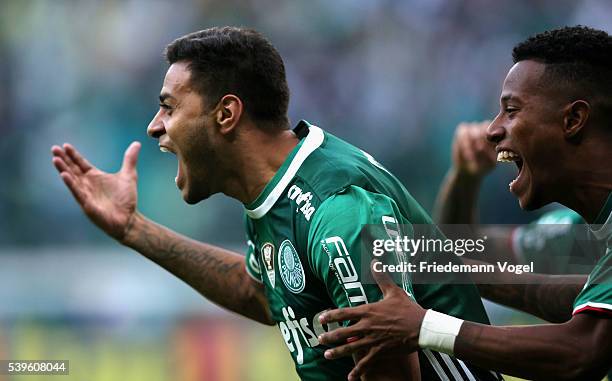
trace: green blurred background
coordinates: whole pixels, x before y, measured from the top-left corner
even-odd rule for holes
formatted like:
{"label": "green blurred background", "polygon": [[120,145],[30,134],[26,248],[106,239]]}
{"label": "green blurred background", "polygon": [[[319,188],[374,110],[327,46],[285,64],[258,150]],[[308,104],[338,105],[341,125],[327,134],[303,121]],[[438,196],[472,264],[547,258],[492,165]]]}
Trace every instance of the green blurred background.
{"label": "green blurred background", "polygon": [[[157,144],[146,137],[145,128],[157,109],[157,97],[166,68],[161,49],[179,35],[216,25],[252,26],[267,35],[284,57],[291,91],[290,116],[293,122],[304,118],[365,149],[399,177],[425,209],[431,210],[435,194],[449,163],[449,147],[456,123],[493,117],[497,110],[501,83],[511,63],[511,46],[532,34],[556,26],[583,24],[612,31],[612,4],[608,1],[525,0],[503,1],[386,0],[282,1],[264,0],[184,1],[128,0],[116,1],[0,0],[0,81],[4,97],[0,105],[0,296],[0,359],[70,359],[70,380],[222,380],[295,380],[290,358],[276,330],[243,320],[206,302],[185,285],[146,260],[112,242],[86,220],[59,179],[50,161],[50,145],[71,141],[100,168],[111,171],[118,169],[122,153],[132,139],[144,142],[139,167],[139,209],[150,218],[194,238],[243,251],[242,205],[219,195],[196,206],[185,206],[173,183],[177,164],[171,156],[159,154]],[[487,179],[481,199],[481,220],[488,223],[521,223],[533,220],[541,213],[523,213],[505,187],[514,170],[499,168]],[[498,324],[531,322],[525,316],[488,304],[493,321]],[[19,377],[15,380],[33,380],[37,377]]]}

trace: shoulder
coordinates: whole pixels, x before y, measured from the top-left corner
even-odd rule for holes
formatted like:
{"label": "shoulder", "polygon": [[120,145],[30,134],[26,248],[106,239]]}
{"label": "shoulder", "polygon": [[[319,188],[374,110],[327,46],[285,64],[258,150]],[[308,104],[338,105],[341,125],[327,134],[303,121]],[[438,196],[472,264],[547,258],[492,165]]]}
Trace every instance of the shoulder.
{"label": "shoulder", "polygon": [[356,231],[360,231],[365,224],[372,224],[383,223],[383,216],[387,216],[391,215],[395,216],[399,214],[399,210],[394,200],[387,195],[367,190],[355,185],[350,185],[323,200],[317,209],[312,218],[309,235],[312,239],[314,235],[331,230],[345,232]]}
{"label": "shoulder", "polygon": [[584,223],[583,218],[577,213],[572,210],[568,209],[558,209],[546,213],[539,218],[535,222],[539,224],[580,224]]}

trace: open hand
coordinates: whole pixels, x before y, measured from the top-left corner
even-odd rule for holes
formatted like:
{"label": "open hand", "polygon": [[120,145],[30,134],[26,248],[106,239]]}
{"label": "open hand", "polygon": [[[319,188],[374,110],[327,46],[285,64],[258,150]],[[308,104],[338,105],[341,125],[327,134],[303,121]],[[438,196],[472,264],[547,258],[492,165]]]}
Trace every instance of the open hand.
{"label": "open hand", "polygon": [[132,218],[136,211],[137,199],[137,174],[136,167],[138,155],[140,148],[140,143],[134,142],[126,149],[121,169],[116,173],[106,173],[93,166],[70,144],[65,144],[61,147],[53,146],[51,150],[53,155],[52,161],[66,185],[87,216],[101,229],[114,238],[120,241],[125,237]]}

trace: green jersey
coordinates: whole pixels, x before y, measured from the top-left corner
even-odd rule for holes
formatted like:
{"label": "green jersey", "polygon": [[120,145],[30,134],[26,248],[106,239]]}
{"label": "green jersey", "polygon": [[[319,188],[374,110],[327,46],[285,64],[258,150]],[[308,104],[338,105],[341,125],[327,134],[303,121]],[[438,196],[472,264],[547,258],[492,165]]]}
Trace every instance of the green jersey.
{"label": "green jersey", "polygon": [[511,244],[515,257],[522,263],[526,264],[533,263],[536,272],[551,274],[587,274],[591,271],[593,263],[598,259],[605,250],[605,246],[599,240],[595,239],[581,216],[577,213],[569,209],[558,209],[545,214],[535,221],[529,224],[517,227],[512,233]]}
{"label": "green jersey", "polygon": [[[271,313],[294,360],[298,374],[305,380],[344,380],[355,363],[349,358],[331,361],[324,359],[323,353],[328,348],[318,343],[318,335],[335,327],[321,325],[317,317],[325,310],[341,307],[354,306],[383,299],[378,285],[362,281],[362,267],[368,272],[370,261],[362,263],[363,242],[360,237],[364,224],[432,224],[430,218],[396,178],[388,172],[368,154],[302,120],[294,131],[300,141],[256,200],[246,206],[246,228],[249,248],[247,254],[247,272],[264,286]],[[413,297],[424,307],[433,309],[472,321],[488,323],[478,292],[472,284],[452,285],[448,284],[424,285],[412,285],[407,275],[402,274],[402,285],[408,297]],[[434,376],[425,379],[445,379],[446,374],[460,375],[460,379],[497,379],[497,375],[477,369],[447,355],[423,350],[420,355],[422,369],[430,369]]]}
{"label": "green jersey", "polygon": [[[545,214],[537,220],[527,225],[520,226],[513,231],[512,240],[512,246],[515,256],[524,263],[533,262],[537,272],[557,274],[588,273],[592,270],[593,258],[600,258],[602,253],[606,252],[605,233],[599,233],[600,239],[596,238],[589,229],[584,229],[585,221],[579,214],[569,209],[560,209]],[[596,303],[601,303],[600,292],[604,292],[601,283],[593,293],[594,285],[587,286],[574,305],[574,313],[588,310],[605,311]],[[589,279],[602,279],[602,273],[609,270],[612,265],[610,261],[610,251],[608,242],[607,263],[600,261]],[[612,304],[608,288],[608,305]],[[612,381],[612,369],[608,374],[608,379]],[[610,275],[608,275],[608,282],[610,287]],[[601,214],[605,215],[605,209]]]}
{"label": "green jersey", "polygon": [[582,291],[575,300],[573,314],[581,313],[586,311],[612,316],[612,192],[592,226],[592,234],[599,240],[605,244],[606,248],[605,253],[599,260],[589,275],[588,279]]}

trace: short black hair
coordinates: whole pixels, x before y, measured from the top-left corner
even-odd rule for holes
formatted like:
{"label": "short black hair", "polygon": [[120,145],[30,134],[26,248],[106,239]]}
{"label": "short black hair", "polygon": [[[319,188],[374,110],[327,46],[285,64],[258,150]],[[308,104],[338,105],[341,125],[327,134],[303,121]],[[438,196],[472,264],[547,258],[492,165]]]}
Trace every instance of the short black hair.
{"label": "short black hair", "polygon": [[234,94],[240,98],[248,115],[263,126],[273,125],[288,128],[287,112],[289,100],[289,93],[283,60],[278,52],[262,34],[252,29],[226,26],[209,28],[180,37],[168,45],[165,50],[166,59],[171,64],[181,61],[187,61],[191,72],[191,83],[204,99],[206,108],[212,108],[225,94]]}
{"label": "short black hair", "polygon": [[550,84],[557,84],[570,89],[574,96],[580,96],[594,101],[599,100],[608,105],[612,100],[612,37],[604,31],[578,25],[571,27],[565,27],[544,32],[531,37],[515,46],[513,50],[513,62],[517,63],[524,60],[532,60],[546,64],[543,80]]}

